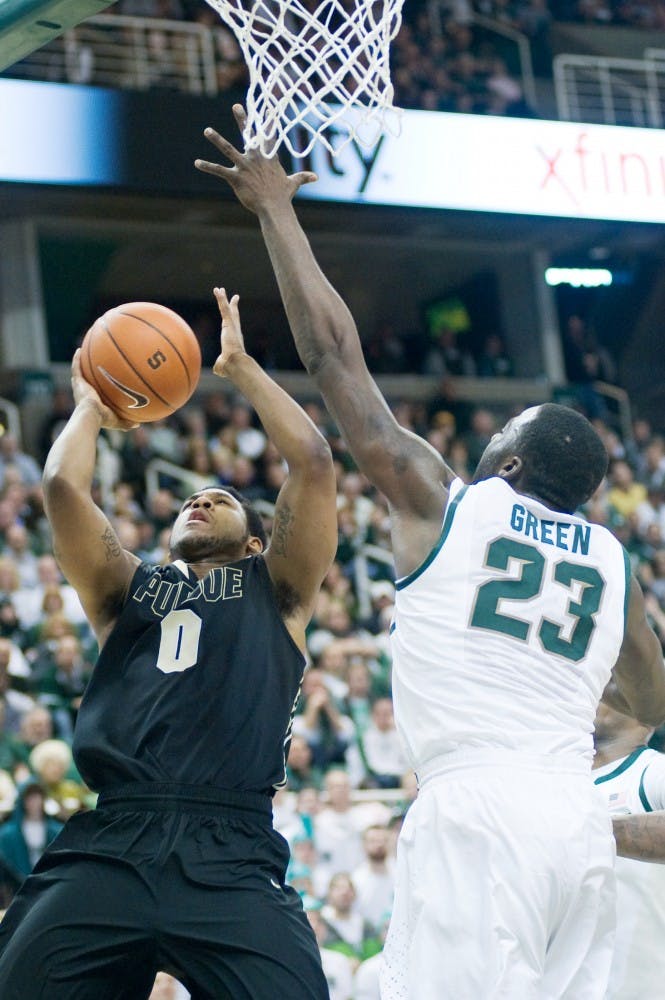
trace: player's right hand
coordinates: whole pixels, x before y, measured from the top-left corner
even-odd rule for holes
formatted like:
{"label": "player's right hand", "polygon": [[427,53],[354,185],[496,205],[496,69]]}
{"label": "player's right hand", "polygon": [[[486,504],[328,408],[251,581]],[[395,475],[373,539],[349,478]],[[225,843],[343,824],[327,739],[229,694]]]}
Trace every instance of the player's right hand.
{"label": "player's right hand", "polygon": [[80,359],[80,349],[76,350],[72,363],[71,382],[75,405],[85,402],[92,404],[100,415],[102,428],[126,431],[134,428],[139,425],[121,417],[105,404],[95,389],[82,375]]}

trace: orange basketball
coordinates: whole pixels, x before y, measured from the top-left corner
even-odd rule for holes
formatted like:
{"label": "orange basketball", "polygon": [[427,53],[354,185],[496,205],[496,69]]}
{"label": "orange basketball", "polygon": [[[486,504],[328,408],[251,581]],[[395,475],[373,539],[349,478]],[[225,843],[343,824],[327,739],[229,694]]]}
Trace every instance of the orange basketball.
{"label": "orange basketball", "polygon": [[191,328],[177,313],[159,304],[147,302],[133,302],[112,308],[94,322],[86,334],[81,347],[81,365],[83,377],[95,388],[104,402],[119,415],[134,422],[149,422],[164,418],[186,403],[196,388],[200,376],[201,356],[199,345]]}

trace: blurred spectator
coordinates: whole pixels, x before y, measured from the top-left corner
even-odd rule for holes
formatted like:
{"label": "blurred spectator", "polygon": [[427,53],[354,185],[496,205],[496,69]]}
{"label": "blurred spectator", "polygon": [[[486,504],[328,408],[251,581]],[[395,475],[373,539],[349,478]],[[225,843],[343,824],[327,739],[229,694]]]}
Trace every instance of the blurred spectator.
{"label": "blurred spectator", "polygon": [[391,841],[387,827],[374,825],[367,828],[363,834],[363,847],[366,859],[350,873],[356,894],[356,909],[375,928],[380,927],[385,917],[392,909],[394,893],[394,860],[391,854]]}
{"label": "blurred spectator", "polygon": [[6,820],[13,810],[15,805],[17,792],[15,783],[11,775],[6,771],[0,769],[0,822]]}
{"label": "blurred spectator", "polygon": [[42,620],[45,593],[51,593],[54,586],[58,588],[62,597],[64,616],[75,625],[87,625],[87,620],[80,601],[73,587],[64,581],[54,556],[50,554],[43,554],[37,561],[38,584],[30,588],[22,588],[13,594],[13,602],[23,627],[30,628]]}
{"label": "blurred spectator", "polygon": [[20,579],[17,567],[10,557],[0,555],[0,595],[10,599],[16,608],[16,596],[20,589]]}
{"label": "blurred spectator", "polygon": [[494,115],[504,115],[516,117],[531,117],[533,113],[526,103],[520,82],[508,72],[508,68],[504,59],[497,57],[492,60],[486,82],[486,86],[488,94],[487,107],[487,113]]}
{"label": "blurred spectator", "polygon": [[650,491],[665,492],[665,437],[660,434],[653,436],[646,445],[643,454],[643,466],[640,477]]}
{"label": "blurred spectator", "polygon": [[0,827],[0,858],[21,882],[30,873],[46,848],[63,827],[62,823],[49,817],[45,811],[45,794],[40,782],[34,778],[29,778],[18,787],[15,805],[11,818]]}
{"label": "blurred spectator", "polygon": [[497,422],[493,412],[480,406],[471,413],[470,428],[463,438],[468,450],[468,459],[469,467],[473,473],[484,450],[493,435],[497,430]]}
{"label": "blurred spectator", "polygon": [[147,513],[150,520],[154,527],[155,533],[157,537],[164,528],[170,531],[173,521],[174,513],[179,506],[172,490],[165,488],[158,488],[151,493],[147,500],[148,508]]}
{"label": "blurred spectator", "polygon": [[352,783],[358,788],[399,788],[401,776],[407,768],[407,763],[395,725],[392,700],[386,697],[377,699],[372,706],[370,720],[365,729],[357,734],[356,740],[347,752],[347,760]]}
{"label": "blurred spectator", "polygon": [[311,747],[313,767],[325,770],[332,765],[344,762],[347,748],[353,739],[354,734],[353,725],[350,719],[341,713],[327,685],[324,671],[313,667],[307,670],[303,679],[301,694],[302,711],[294,719],[293,734],[302,736]]}
{"label": "blurred spectator", "polygon": [[11,687],[17,691],[24,691],[27,685],[27,681],[30,675],[30,667],[26,658],[19,646],[15,641],[7,637],[0,638],[0,664],[6,660],[7,662],[7,671]]}
{"label": "blurred spectator", "polygon": [[312,897],[304,897],[304,908],[319,945],[324,973],[330,994],[330,1000],[351,1000],[354,964],[346,955],[328,947],[326,942],[329,936],[329,928],[323,919],[321,911],[322,905],[320,901]]}
{"label": "blurred spectator", "polygon": [[42,473],[40,466],[34,458],[20,449],[17,437],[8,430],[0,436],[0,490],[4,488],[8,480],[8,470],[15,469],[21,481],[26,487],[40,486]]}
{"label": "blurred spectator", "polygon": [[433,337],[433,342],[424,358],[422,373],[426,375],[443,377],[447,376],[472,376],[476,374],[475,363],[469,351],[459,346],[457,332],[444,324]]}
{"label": "blurred spectator", "polygon": [[579,406],[589,419],[605,416],[606,408],[604,402],[594,385],[596,381],[614,383],[616,375],[615,366],[608,352],[600,346],[594,334],[579,315],[573,314],[567,319],[563,332],[563,346],[567,380],[574,389]]}
{"label": "blurred spectator", "polygon": [[45,741],[53,738],[53,721],[49,710],[32,702],[31,706],[23,715],[21,719],[20,728],[17,738],[27,757],[36,746]]}
{"label": "blurred spectator", "polygon": [[378,801],[354,804],[351,797],[352,787],[348,773],[339,769],[331,769],[325,774],[324,787],[327,798],[325,804],[315,819],[315,842],[322,862],[326,863],[333,873],[352,870],[365,859],[362,842],[362,833],[369,825],[386,825],[391,817],[390,809]]}
{"label": "blurred spectator", "polygon": [[614,460],[610,465],[608,476],[610,487],[607,496],[607,502],[614,511],[623,518],[628,518],[636,512],[640,504],[647,499],[647,488],[641,483],[636,482],[633,471],[628,463],[623,460]]}
{"label": "blurred spectator", "polygon": [[[353,1000],[381,1000],[380,989],[380,972],[382,961],[381,951],[376,954],[365,960],[357,967],[353,981]],[[377,930],[380,942],[385,943],[390,917],[390,911],[383,915]]]}
{"label": "blurred spectator", "polygon": [[23,523],[13,523],[7,529],[1,555],[12,560],[18,572],[21,588],[30,588],[38,584],[37,557],[32,549],[32,542],[29,532]]}
{"label": "blurred spectator", "polygon": [[33,665],[33,674],[30,684],[30,691],[37,701],[49,709],[53,718],[57,735],[71,744],[73,739],[74,725],[80,702],[92,670],[91,666],[84,658],[80,641],[75,635],[65,635],[57,639],[52,650],[45,650]]}
{"label": "blurred spectator", "polygon": [[286,874],[286,882],[303,897],[308,896],[318,897],[319,893],[317,882],[317,873],[322,870],[318,860],[314,839],[304,834],[298,834],[290,840],[290,850],[291,854]]}
{"label": "blurred spectator", "polygon": [[58,739],[50,739],[39,743],[30,754],[29,762],[33,772],[38,779],[46,794],[46,803],[45,808],[48,814],[63,822],[83,807],[89,794],[75,771],[70,748],[65,741]]}
{"label": "blurred spectator", "polygon": [[338,872],[331,878],[325,903],[321,910],[321,915],[324,926],[322,930],[322,946],[339,952],[354,960],[354,970],[361,961],[381,951],[382,945],[375,927],[368,922],[356,908],[356,891],[349,872]]}
{"label": "blurred spectator", "polygon": [[469,426],[472,409],[468,402],[460,399],[454,380],[449,375],[444,375],[441,379],[435,393],[428,402],[427,409],[428,420],[433,428],[442,429],[446,434],[447,439],[452,439],[455,435],[465,432]]}
{"label": "blurred spectator", "polygon": [[14,648],[9,640],[0,638],[0,702],[4,708],[4,720],[5,730],[11,734],[18,734],[21,727],[21,721],[24,713],[34,706],[34,701],[26,695],[12,688],[9,667]]}
{"label": "blurred spectator", "polygon": [[356,657],[350,664],[348,668],[348,681],[347,692],[342,703],[345,712],[353,722],[356,734],[356,739],[363,734],[369,723],[371,718],[372,699],[371,695],[372,687],[372,677],[369,666],[365,660]]}
{"label": "blurred spectator", "polygon": [[74,407],[71,390],[62,388],[55,388],[51,398],[49,410],[40,427],[38,437],[38,455],[40,466],[42,466],[53,443],[71,415]]}
{"label": "blurred spectator", "polygon": [[15,645],[22,649],[26,646],[27,637],[26,630],[21,626],[14,603],[9,596],[0,593],[0,637],[9,639]]}
{"label": "blurred spectator", "polygon": [[313,757],[311,747],[304,737],[296,734],[292,736],[289,748],[286,771],[287,777],[287,786],[291,791],[298,792],[304,787],[310,787],[321,788],[323,775],[321,769],[313,766],[312,761]]}
{"label": "blurred spectator", "polygon": [[479,377],[509,377],[514,374],[512,362],[506,352],[502,338],[497,334],[492,334],[484,340],[482,351],[478,361],[478,368],[477,373]]}
{"label": "blurred spectator", "polygon": [[25,747],[19,742],[18,738],[7,731],[5,727],[6,708],[4,703],[0,701],[0,770],[7,772],[14,777],[17,769],[20,765],[27,765],[28,759],[28,753]]}
{"label": "blurred spectator", "polygon": [[145,424],[141,424],[124,436],[120,450],[122,479],[130,486],[139,504],[143,506],[145,502],[146,484],[145,479],[146,469],[151,460],[157,457],[157,453],[152,445],[150,427]]}

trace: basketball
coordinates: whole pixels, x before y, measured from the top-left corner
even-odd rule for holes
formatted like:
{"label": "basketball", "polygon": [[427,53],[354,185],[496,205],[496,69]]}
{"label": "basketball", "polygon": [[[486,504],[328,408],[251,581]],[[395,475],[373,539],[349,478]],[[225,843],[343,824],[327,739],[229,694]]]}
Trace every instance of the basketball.
{"label": "basketball", "polygon": [[159,304],[147,302],[132,302],[114,307],[97,319],[87,332],[81,346],[81,368],[83,377],[94,387],[106,405],[119,415],[135,423],[151,422],[164,418],[185,404],[194,392],[200,376],[201,354],[197,339],[188,324],[174,311]]}

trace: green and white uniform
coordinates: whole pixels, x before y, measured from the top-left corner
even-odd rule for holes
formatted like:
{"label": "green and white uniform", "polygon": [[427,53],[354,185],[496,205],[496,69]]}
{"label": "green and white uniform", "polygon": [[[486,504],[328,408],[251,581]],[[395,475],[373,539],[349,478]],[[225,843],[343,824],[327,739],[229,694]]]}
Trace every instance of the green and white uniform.
{"label": "green and white uniform", "polygon": [[[665,995],[665,865],[617,857],[616,866],[617,894],[617,930],[607,1000],[652,1000]],[[641,814],[665,809],[665,755],[642,746],[628,756],[595,769],[593,773],[596,785],[606,799],[611,815]]]}
{"label": "green and white uniform", "polygon": [[446,1000],[602,998],[612,940],[613,848],[609,819],[591,783],[592,735],[597,705],[621,646],[625,625],[628,563],[621,545],[605,528],[559,512],[513,490],[503,479],[493,478],[466,488],[459,479],[452,483],[439,542],[418,570],[397,582],[392,644],[395,720],[420,785],[420,794],[406,818],[399,845],[396,898],[382,977],[383,1000]]}

